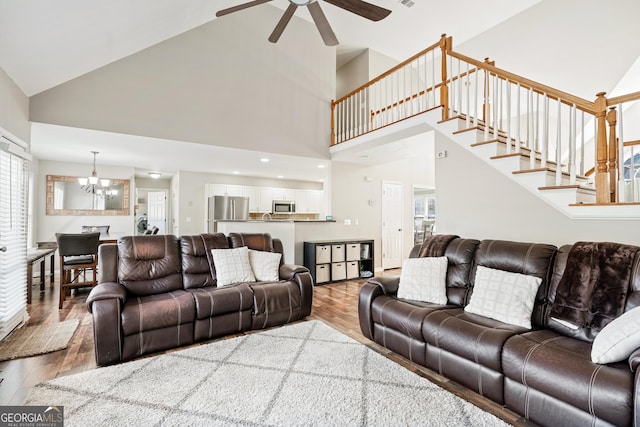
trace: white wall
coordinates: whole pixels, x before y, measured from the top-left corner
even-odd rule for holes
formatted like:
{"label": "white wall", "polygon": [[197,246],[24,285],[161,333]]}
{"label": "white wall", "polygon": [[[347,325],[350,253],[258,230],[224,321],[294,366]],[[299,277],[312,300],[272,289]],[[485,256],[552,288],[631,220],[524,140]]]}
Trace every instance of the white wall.
{"label": "white wall", "polygon": [[611,241],[636,245],[640,244],[640,220],[574,220],[570,219],[465,149],[441,135],[436,133],[435,145],[436,151],[447,150],[447,158],[435,159],[436,209],[436,219],[438,234],[457,234],[463,237],[482,239],[499,239],[547,243],[557,245],[572,244],[578,241]]}
{"label": "white wall", "polygon": [[[332,162],[332,182],[331,193],[334,219],[337,221],[335,226],[326,229],[332,233],[326,238],[353,238],[374,239],[375,243],[374,263],[376,268],[382,268],[381,245],[381,194],[383,181],[403,182],[403,258],[407,258],[413,245],[412,225],[413,221],[413,185],[433,187],[435,183],[433,164],[433,132],[423,135],[425,145],[431,153],[414,156],[405,160],[371,166],[340,162]],[[351,226],[344,225],[345,218],[351,220]],[[368,176],[372,181],[364,180]],[[369,204],[370,199],[374,205]]]}
{"label": "white wall", "polygon": [[280,9],[267,5],[215,20],[32,97],[30,111],[32,121],[207,144],[317,158],[328,158],[331,120],[330,100],[335,96],[335,48],[324,46],[313,23],[294,17],[278,43],[272,44],[266,40],[282,13]]}
{"label": "white wall", "polygon": [[31,135],[29,119],[29,100],[5,72],[1,67],[0,69],[0,127],[13,134],[24,142],[29,144]]}
{"label": "white wall", "polygon": [[35,230],[34,237],[35,241],[55,241],[55,232],[75,233],[80,232],[83,225],[110,225],[110,233],[134,234],[134,214],[133,205],[135,194],[134,167],[97,166],[99,176],[112,179],[130,179],[130,214],[125,216],[121,215],[46,215],[45,199],[46,195],[46,175],[85,176],[91,173],[91,164],[70,163],[41,160],[38,163],[38,174],[36,175],[35,194],[37,198],[37,208],[34,212],[34,220]]}

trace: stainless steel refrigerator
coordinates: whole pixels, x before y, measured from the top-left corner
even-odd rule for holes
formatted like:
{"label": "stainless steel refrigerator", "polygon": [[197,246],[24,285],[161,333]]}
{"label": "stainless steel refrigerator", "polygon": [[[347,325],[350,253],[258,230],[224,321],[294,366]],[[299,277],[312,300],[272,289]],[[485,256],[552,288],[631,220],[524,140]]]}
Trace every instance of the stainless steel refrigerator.
{"label": "stainless steel refrigerator", "polygon": [[216,232],[216,220],[245,220],[249,218],[249,197],[227,196],[213,196],[208,198],[208,208],[207,229],[209,233]]}

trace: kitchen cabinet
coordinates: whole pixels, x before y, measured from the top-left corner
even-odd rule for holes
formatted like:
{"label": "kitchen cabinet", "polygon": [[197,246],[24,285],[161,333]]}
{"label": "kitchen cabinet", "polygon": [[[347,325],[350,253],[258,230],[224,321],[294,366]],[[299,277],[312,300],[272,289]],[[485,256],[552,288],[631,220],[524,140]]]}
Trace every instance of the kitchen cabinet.
{"label": "kitchen cabinet", "polygon": [[305,241],[303,258],[304,264],[310,271],[315,285],[319,285],[347,279],[356,279],[360,277],[370,277],[370,275],[363,275],[364,271],[372,273],[374,269],[373,255],[374,251],[374,240],[360,240],[349,240],[313,241]]}

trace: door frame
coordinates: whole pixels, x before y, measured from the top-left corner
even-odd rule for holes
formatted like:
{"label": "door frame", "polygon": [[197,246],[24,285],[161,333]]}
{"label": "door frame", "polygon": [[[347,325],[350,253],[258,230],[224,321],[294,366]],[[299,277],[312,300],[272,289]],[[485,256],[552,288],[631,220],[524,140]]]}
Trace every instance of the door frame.
{"label": "door frame", "polygon": [[[404,244],[404,211],[404,193],[405,187],[404,182],[400,181],[383,180],[381,183],[381,265],[383,270],[401,267]],[[398,216],[400,226],[398,245],[397,249],[400,255],[399,258],[400,260],[399,265],[394,265],[390,266],[384,261],[390,259],[385,257],[385,224],[384,226],[385,218],[385,205],[386,201],[385,192],[385,186],[389,184],[400,186],[400,200]]]}

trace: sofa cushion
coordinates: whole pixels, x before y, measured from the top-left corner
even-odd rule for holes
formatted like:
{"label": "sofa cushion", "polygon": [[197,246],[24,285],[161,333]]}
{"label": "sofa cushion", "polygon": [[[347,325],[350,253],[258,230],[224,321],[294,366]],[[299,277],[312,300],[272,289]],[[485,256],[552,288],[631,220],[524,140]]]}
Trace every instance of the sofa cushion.
{"label": "sofa cushion", "polygon": [[425,316],[436,310],[441,310],[447,308],[447,306],[416,301],[399,300],[395,298],[387,296],[380,296],[373,300],[371,306],[371,317],[373,322],[398,331],[407,336],[420,341],[424,341],[422,334],[422,326]]}
{"label": "sofa cushion", "polygon": [[531,316],[537,291],[542,279],[537,277],[478,266],[476,273],[474,290],[469,303],[464,310],[468,312],[484,316],[510,324],[531,329]]}
{"label": "sofa cushion", "polygon": [[171,327],[178,327],[178,325],[194,322],[195,316],[195,302],[191,295],[187,292],[183,290],[178,290],[159,294],[144,296],[129,297],[123,307],[121,315],[122,331],[125,336],[153,330]]}
{"label": "sofa cushion", "polygon": [[634,402],[633,393],[634,375],[625,363],[602,365],[593,363],[590,357],[591,343],[564,336],[556,332],[547,329],[534,331],[511,337],[506,343],[502,355],[502,363],[505,376],[530,388],[562,401],[615,425],[627,425],[633,418],[633,410]]}
{"label": "sofa cushion", "polygon": [[257,281],[279,281],[279,267],[281,262],[282,254],[273,252],[269,252],[249,249],[249,260],[254,276]]}
{"label": "sofa cushion", "polygon": [[224,249],[229,248],[228,240],[223,233],[215,233],[213,234],[189,235],[180,237],[181,255],[183,276],[184,288],[188,289],[211,286],[216,286],[215,268],[212,269],[209,260],[211,249]]}
{"label": "sofa cushion", "polygon": [[485,317],[466,312],[460,308],[433,311],[426,315],[422,324],[422,333],[424,341],[431,345],[448,351],[452,353],[499,372],[502,372],[501,360],[500,356],[504,343],[513,335],[527,331],[527,329],[505,323]]}
{"label": "sofa cushion", "polygon": [[170,235],[154,235],[150,236],[126,236],[118,239],[118,279],[131,295],[141,296],[165,293],[183,288],[181,270],[181,261],[180,250],[177,237]]}
{"label": "sofa cushion", "polygon": [[603,364],[627,360],[633,351],[640,348],[640,306],[623,314],[605,326],[596,337],[593,342],[591,353],[591,358],[593,362]]}
{"label": "sofa cushion", "polygon": [[403,262],[397,295],[399,298],[427,302],[444,305],[447,303],[446,286],[446,277],[448,261],[446,257],[427,257],[423,258],[409,258]]}
{"label": "sofa cushion", "polygon": [[252,309],[253,303],[253,294],[250,288],[247,284],[243,283],[234,285],[222,287],[212,287],[193,289],[189,290],[195,301],[196,315],[196,319],[206,319],[210,317],[214,317],[229,313]]}
{"label": "sofa cushion", "polygon": [[244,247],[229,249],[212,249],[212,253],[217,279],[217,287],[226,286],[231,284],[255,281],[255,277],[252,271],[249,260],[248,249],[245,245]]}
{"label": "sofa cushion", "polygon": [[269,233],[229,233],[228,238],[231,248],[236,248],[246,246],[251,249],[269,252],[273,252],[274,248],[273,241]]}
{"label": "sofa cushion", "polygon": [[253,310],[252,329],[259,329],[291,322],[300,319],[301,314],[302,300],[300,289],[298,285],[292,281],[281,281],[277,282],[260,282],[249,284],[253,292]]}
{"label": "sofa cushion", "polygon": [[[479,246],[474,260],[476,265],[505,271],[539,277],[542,281],[537,293],[531,318],[532,325],[541,327],[544,322],[547,304],[547,298],[548,280],[557,248],[553,245],[499,240],[483,240]],[[472,282],[475,286],[475,275],[472,271]]]}

